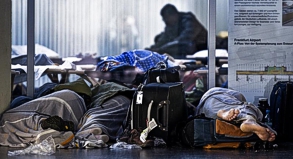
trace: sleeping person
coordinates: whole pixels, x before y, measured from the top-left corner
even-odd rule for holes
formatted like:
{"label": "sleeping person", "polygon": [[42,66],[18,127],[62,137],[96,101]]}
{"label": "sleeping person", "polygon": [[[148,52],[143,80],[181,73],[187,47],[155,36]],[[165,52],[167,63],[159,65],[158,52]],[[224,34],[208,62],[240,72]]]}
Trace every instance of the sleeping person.
{"label": "sleeping person", "polygon": [[[38,144],[51,135],[57,148],[82,148],[107,147],[107,142],[112,141],[116,142],[116,136],[122,133],[122,124],[128,112],[128,108],[133,94],[133,90],[119,84],[111,82],[107,82],[103,84],[95,86],[90,90],[92,94],[92,101],[90,105],[86,105],[84,99],[75,91],[67,89],[70,84],[65,84],[61,85],[52,93],[35,99],[8,110],[2,114],[0,121],[0,146],[19,147],[26,147],[32,144]],[[79,79],[76,83],[80,83]]]}
{"label": "sleeping person", "polygon": [[215,87],[207,91],[202,97],[196,111],[195,115],[205,114],[206,117],[217,119],[215,118],[219,118],[227,121],[234,122],[240,124],[240,129],[244,132],[252,132],[256,134],[261,140],[266,141],[274,141],[277,133],[270,127],[261,123],[263,116],[262,112],[253,104],[246,101],[245,97],[239,92],[231,89],[221,88]]}
{"label": "sleeping person", "polygon": [[[3,113],[0,122],[0,145],[4,146],[17,147],[25,147],[33,143],[38,143],[50,134],[55,138],[55,145],[62,147],[68,145],[71,140],[74,136],[72,132],[77,131],[77,125],[87,109],[83,99],[79,95],[73,91],[69,90],[61,90],[45,96],[32,100],[14,108],[10,109]],[[58,130],[43,128],[42,126],[42,122],[50,118],[55,118],[55,116],[61,117],[63,122],[69,121],[67,127],[68,131],[58,131]],[[58,121],[55,125],[55,127],[58,127]],[[53,122],[51,126],[54,127]],[[59,128],[63,130],[64,129],[59,127]],[[64,130],[66,130],[65,126]]]}

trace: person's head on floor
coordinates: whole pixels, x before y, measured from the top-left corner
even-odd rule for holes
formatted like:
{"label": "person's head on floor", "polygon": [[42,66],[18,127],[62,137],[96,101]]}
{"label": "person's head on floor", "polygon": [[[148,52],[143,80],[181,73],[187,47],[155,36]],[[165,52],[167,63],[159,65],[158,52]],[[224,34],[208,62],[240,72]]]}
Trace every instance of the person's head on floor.
{"label": "person's head on floor", "polygon": [[179,15],[179,13],[177,9],[174,5],[170,4],[166,4],[161,10],[160,13],[163,19],[163,20],[167,26],[172,26],[178,23]]}

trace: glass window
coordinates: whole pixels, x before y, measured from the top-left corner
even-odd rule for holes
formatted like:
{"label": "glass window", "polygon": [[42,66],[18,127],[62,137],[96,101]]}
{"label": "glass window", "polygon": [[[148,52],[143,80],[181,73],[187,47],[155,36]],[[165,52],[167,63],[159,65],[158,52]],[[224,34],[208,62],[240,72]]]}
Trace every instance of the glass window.
{"label": "glass window", "polygon": [[[175,65],[179,64],[194,65],[200,61],[202,62],[203,66],[207,65],[207,55],[208,13],[208,0],[187,0],[183,1],[179,0],[123,0],[119,1],[115,0],[89,0],[85,1],[81,0],[49,0],[51,1],[35,0],[35,34],[36,50],[35,67],[38,68],[38,65],[50,65],[52,61],[56,65],[63,65],[70,68],[72,63],[76,66],[71,69],[96,69],[86,65],[91,65],[96,66],[101,57],[119,55],[124,52],[128,52],[137,49],[150,50],[160,54],[168,53],[170,59],[175,59]],[[13,64],[21,63],[24,57],[19,56],[26,54],[26,50],[27,0],[12,0],[12,60]],[[225,49],[220,51],[227,56],[227,30],[227,16],[228,0],[217,1],[217,19],[216,24],[217,42],[217,49]],[[196,84],[206,84],[207,80],[206,76],[199,73],[192,74],[194,70],[182,72],[181,77],[191,91]],[[36,88],[47,82],[52,81],[46,75],[35,81]],[[217,86],[223,84],[227,79],[221,76],[217,80]],[[173,10],[167,7],[166,4],[171,4],[178,10],[176,15]],[[80,76],[72,76],[68,80],[74,80]],[[197,56],[192,56],[199,51],[202,53]],[[181,25],[172,25],[180,21]],[[203,67],[200,71],[203,72],[207,67]],[[217,63],[217,67],[220,67],[222,63]],[[37,69],[39,70],[42,75],[42,69]],[[60,73],[57,77],[61,78]],[[202,81],[195,80],[202,79]]]}

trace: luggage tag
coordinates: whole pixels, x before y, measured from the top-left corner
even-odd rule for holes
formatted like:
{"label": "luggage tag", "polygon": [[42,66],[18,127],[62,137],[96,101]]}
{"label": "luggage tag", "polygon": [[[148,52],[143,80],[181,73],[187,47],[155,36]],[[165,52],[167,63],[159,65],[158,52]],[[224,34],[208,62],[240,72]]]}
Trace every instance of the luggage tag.
{"label": "luggage tag", "polygon": [[143,91],[138,91],[137,93],[136,104],[142,104],[143,96]]}
{"label": "luggage tag", "polygon": [[140,136],[140,140],[144,143],[145,142],[149,132],[154,129],[157,125],[157,124],[154,119],[153,117],[151,121],[150,118],[150,116],[152,104],[153,104],[153,100],[152,100],[149,105],[147,115],[147,123],[148,121],[147,126],[147,128],[143,130],[143,131]]}
{"label": "luggage tag", "polygon": [[149,132],[154,129],[157,125],[157,124],[154,119],[153,117],[152,120],[148,122],[148,127],[145,129],[143,131],[140,136],[140,140],[144,143],[145,142]]}
{"label": "luggage tag", "polygon": [[136,100],[136,104],[142,104],[143,98],[143,90],[142,92],[144,85],[142,84],[141,83],[138,87]]}

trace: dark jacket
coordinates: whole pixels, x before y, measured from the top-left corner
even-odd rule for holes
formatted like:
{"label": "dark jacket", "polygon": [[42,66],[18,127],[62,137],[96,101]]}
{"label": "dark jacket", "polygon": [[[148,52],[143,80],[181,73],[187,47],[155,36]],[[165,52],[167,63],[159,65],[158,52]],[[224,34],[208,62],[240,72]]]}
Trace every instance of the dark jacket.
{"label": "dark jacket", "polygon": [[[155,44],[151,46],[151,49],[159,49],[158,53],[167,53],[176,58],[177,58],[178,54],[183,54],[184,58],[187,54],[193,54],[197,51],[206,49],[207,47],[207,31],[205,28],[196,18],[191,12],[187,12],[187,13],[180,12],[179,14],[179,18],[178,25],[174,26],[166,26],[164,32],[163,32],[155,37]],[[173,44],[169,42],[174,42]]]}

